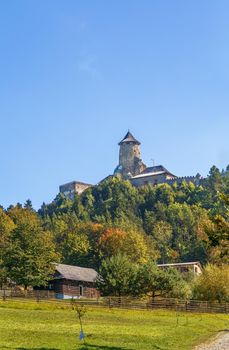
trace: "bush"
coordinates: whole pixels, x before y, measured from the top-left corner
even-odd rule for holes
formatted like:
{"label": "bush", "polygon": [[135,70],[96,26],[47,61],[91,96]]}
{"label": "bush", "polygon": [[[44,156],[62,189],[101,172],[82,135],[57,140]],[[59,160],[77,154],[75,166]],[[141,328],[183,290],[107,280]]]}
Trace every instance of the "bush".
{"label": "bush", "polygon": [[225,265],[220,267],[212,264],[208,264],[205,268],[202,274],[197,279],[194,286],[194,298],[201,300],[214,301],[223,302],[229,302],[229,266]]}

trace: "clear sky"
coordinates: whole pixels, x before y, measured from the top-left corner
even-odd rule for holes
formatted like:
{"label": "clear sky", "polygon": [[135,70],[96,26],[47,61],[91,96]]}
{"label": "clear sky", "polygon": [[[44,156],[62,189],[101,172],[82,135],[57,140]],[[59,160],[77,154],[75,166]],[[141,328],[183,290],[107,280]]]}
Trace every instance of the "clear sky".
{"label": "clear sky", "polygon": [[49,202],[58,194],[58,185],[74,180],[95,184],[107,175],[112,173],[118,162],[118,142],[129,129],[141,143],[142,160],[150,166],[155,158],[155,163],[164,165],[169,171],[179,176],[200,174],[206,176],[213,163],[221,169],[226,167],[229,161],[229,1],[193,0],[188,1],[180,0],[81,0],[0,0],[0,138],[1,158],[0,181],[0,204],[6,207],[17,202],[23,203],[30,197],[36,209],[44,202]]}

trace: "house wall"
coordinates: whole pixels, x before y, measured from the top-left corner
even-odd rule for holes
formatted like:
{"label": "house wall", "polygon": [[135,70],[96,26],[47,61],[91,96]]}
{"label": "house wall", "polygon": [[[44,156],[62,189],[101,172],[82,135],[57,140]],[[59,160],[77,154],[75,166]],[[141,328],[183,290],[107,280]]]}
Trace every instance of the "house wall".
{"label": "house wall", "polygon": [[64,280],[55,280],[51,283],[52,287],[58,298],[64,299],[65,298],[79,297],[84,298],[95,298],[99,297],[100,293],[99,292],[95,287],[93,283],[89,282],[84,282],[67,280],[63,279]]}

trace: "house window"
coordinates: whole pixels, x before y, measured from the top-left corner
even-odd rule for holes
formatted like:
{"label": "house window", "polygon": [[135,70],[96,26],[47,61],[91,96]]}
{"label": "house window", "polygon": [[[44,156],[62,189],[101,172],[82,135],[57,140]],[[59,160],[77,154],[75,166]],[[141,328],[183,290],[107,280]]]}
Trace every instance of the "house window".
{"label": "house window", "polygon": [[83,286],[81,285],[79,285],[79,292],[80,296],[83,296]]}

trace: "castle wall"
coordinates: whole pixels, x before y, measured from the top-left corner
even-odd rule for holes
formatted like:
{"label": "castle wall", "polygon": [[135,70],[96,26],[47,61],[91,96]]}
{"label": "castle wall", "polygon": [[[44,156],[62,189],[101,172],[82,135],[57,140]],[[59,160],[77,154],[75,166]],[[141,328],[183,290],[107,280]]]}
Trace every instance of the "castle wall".
{"label": "castle wall", "polygon": [[81,182],[74,181],[60,186],[59,188],[60,192],[64,194],[67,198],[73,199],[76,193],[79,194],[80,194],[88,188],[92,186],[93,185],[83,183]]}
{"label": "castle wall", "polygon": [[189,176],[172,178],[167,174],[160,174],[158,175],[152,175],[136,178],[129,179],[131,180],[132,185],[138,187],[146,185],[152,185],[152,186],[163,183],[167,183],[171,185],[175,183],[181,184],[183,181],[188,182],[186,183],[190,182],[197,186],[202,185],[204,185],[205,179],[198,176]]}
{"label": "castle wall", "polygon": [[188,183],[189,181],[197,186],[202,185],[204,185],[205,181],[207,180],[199,176],[185,176],[183,177],[178,177],[174,179],[170,179],[166,180],[166,183],[170,184],[170,185],[175,183],[179,184],[183,182],[184,181]]}

